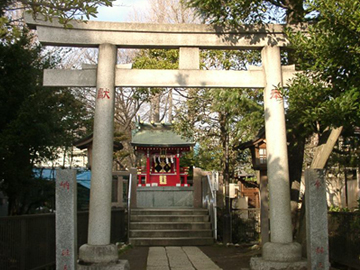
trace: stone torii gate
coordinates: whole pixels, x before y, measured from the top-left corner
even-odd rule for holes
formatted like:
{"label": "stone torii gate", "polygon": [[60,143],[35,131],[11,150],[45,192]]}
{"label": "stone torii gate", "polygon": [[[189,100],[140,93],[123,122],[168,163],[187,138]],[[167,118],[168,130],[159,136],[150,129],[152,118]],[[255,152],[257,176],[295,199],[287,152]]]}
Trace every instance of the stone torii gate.
{"label": "stone torii gate", "polygon": [[[61,46],[94,47],[99,49],[98,66],[81,70],[44,70],[44,86],[97,87],[94,125],[93,154],[88,242],[79,249],[79,260],[89,264],[108,264],[118,259],[116,246],[110,244],[111,190],[113,137],[114,95],[115,87],[181,87],[264,88],[264,104],[266,127],[268,174],[270,202],[271,241],[263,246],[262,257],[251,259],[251,269],[306,269],[306,262],[301,257],[301,245],[293,241],[290,208],[290,193],[284,107],[284,102],[278,89],[292,78],[295,72],[294,66],[280,66],[280,48],[289,44],[283,32],[285,27],[280,25],[254,26],[245,26],[235,31],[225,30],[207,25],[177,25],[99,22],[90,21],[86,23],[74,22],[72,29],[64,29],[62,25],[39,20],[35,21],[30,17],[26,17],[27,24],[37,31],[40,42],[44,45]],[[179,49],[179,70],[147,70],[125,69],[116,65],[117,48],[172,48]],[[199,70],[199,49],[261,50],[262,60],[262,67],[253,68],[248,71]],[[80,269],[86,269],[83,264]]]}

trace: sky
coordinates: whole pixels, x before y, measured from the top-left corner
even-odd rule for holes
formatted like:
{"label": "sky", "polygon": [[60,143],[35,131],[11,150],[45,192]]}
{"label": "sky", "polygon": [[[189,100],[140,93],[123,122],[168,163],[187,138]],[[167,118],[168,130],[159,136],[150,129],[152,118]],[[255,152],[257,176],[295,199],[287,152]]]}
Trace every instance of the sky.
{"label": "sky", "polygon": [[124,22],[129,21],[128,16],[132,13],[134,9],[141,9],[147,6],[148,2],[148,0],[117,0],[113,2],[113,7],[99,7],[98,10],[99,14],[98,12],[97,18],[92,18],[91,20],[103,21]]}

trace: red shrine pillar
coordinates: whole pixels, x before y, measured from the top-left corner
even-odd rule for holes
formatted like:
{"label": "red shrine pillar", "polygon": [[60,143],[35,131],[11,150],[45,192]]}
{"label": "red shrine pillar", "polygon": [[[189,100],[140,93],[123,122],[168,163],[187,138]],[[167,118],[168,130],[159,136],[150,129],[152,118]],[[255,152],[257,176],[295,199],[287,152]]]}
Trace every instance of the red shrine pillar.
{"label": "red shrine pillar", "polygon": [[147,183],[150,183],[150,157],[149,150],[147,150],[147,155],[146,168],[146,172],[145,187]]}
{"label": "red shrine pillar", "polygon": [[177,150],[176,161],[176,167],[177,177],[177,181],[180,185],[181,184],[180,177],[180,157],[179,150]]}

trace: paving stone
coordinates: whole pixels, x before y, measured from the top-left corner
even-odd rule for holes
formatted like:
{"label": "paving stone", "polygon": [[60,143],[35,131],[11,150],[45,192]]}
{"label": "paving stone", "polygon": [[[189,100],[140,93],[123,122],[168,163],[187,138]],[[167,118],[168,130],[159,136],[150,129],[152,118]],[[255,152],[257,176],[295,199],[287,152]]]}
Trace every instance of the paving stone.
{"label": "paving stone", "polygon": [[145,269],[150,270],[170,270],[169,266],[147,266],[147,268]]}
{"label": "paving stone", "polygon": [[189,269],[194,269],[191,263],[188,258],[188,257],[182,249],[181,247],[166,247],[167,256],[168,256],[171,269]]}
{"label": "paving stone", "polygon": [[197,270],[219,270],[220,268],[206,255],[197,247],[184,247],[182,248],[188,257],[191,262]]}
{"label": "paving stone", "polygon": [[169,265],[168,260],[166,253],[166,251],[164,247],[150,247],[149,250],[147,262],[147,268],[152,267],[160,267],[158,270],[162,269],[161,267],[167,267],[163,269],[168,269],[168,266]]}
{"label": "paving stone", "polygon": [[186,247],[178,247],[170,246],[168,247],[150,247],[149,250],[147,264],[147,270],[222,270],[214,262],[197,247],[188,246]]}

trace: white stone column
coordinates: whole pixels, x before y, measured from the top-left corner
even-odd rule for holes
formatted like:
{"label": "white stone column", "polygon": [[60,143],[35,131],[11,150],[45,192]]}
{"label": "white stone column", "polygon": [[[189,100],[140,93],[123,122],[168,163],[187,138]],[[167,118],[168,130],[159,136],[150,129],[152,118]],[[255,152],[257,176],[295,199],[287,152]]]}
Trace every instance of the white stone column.
{"label": "white stone column", "polygon": [[268,46],[263,48],[262,53],[262,62],[266,84],[264,91],[264,98],[265,120],[267,151],[267,170],[269,190],[270,220],[271,241],[264,244],[262,251],[262,260],[257,260],[252,257],[252,269],[289,269],[288,266],[292,269],[306,269],[306,264],[295,265],[291,265],[301,260],[301,245],[297,243],[293,242],[292,234],[289,177],[287,147],[284,104],[279,87],[282,87],[282,75],[280,57],[280,48],[275,46]]}
{"label": "white stone column", "polygon": [[92,170],[90,200],[89,226],[88,237],[88,244],[81,247],[79,253],[80,261],[98,263],[115,261],[118,259],[117,250],[115,245],[110,245],[111,209],[112,171],[113,157],[113,142],[115,91],[114,87],[115,79],[116,53],[116,46],[109,44],[101,44],[99,47],[99,54],[97,70],[97,87],[95,109],[93,140],[93,151]]}
{"label": "white stone column", "polygon": [[280,58],[280,47],[265,47],[262,52],[262,62],[265,75],[266,86],[264,90],[265,120],[267,151],[267,167],[270,195],[270,210],[271,242],[280,243],[292,243],[292,237],[289,178],[287,147],[285,119],[284,104],[280,91],[277,87],[282,87],[282,76]]}

